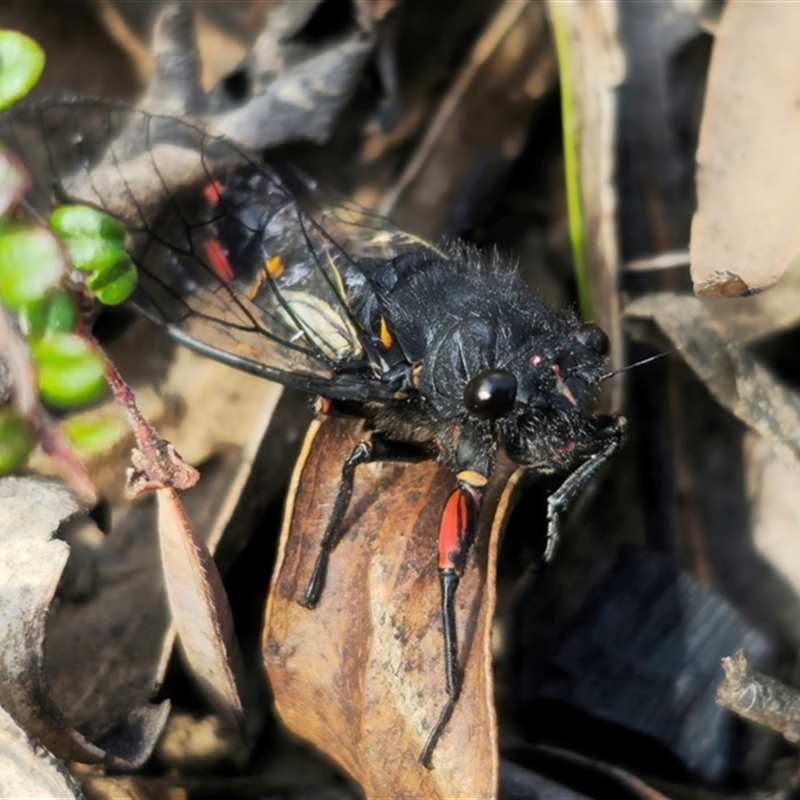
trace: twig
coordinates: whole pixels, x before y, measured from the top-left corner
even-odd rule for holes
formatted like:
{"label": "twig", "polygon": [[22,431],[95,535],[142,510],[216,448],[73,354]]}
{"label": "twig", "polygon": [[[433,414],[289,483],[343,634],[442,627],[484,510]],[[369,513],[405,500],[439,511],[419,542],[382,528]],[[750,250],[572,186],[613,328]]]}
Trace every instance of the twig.
{"label": "twig", "polygon": [[800,692],[787,686],[772,678],[763,675],[750,668],[744,651],[740,649],[731,657],[723,658],[721,662],[726,674],[725,679],[718,688],[716,700],[718,704],[749,720],[765,725],[780,733],[789,741],[793,743],[800,742]]}

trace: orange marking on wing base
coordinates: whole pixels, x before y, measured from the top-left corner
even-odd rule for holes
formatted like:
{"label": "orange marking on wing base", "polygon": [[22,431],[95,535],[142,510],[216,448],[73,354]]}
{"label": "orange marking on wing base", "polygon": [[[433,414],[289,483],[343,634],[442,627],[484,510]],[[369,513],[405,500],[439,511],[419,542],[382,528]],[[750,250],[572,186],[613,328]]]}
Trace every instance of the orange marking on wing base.
{"label": "orange marking on wing base", "polygon": [[285,265],[282,259],[279,255],[273,255],[269,260],[266,267],[267,270],[273,279],[277,279],[285,271]]}
{"label": "orange marking on wing base", "polygon": [[380,320],[380,339],[383,345],[387,350],[390,349],[393,343],[393,338],[383,315]]}
{"label": "orange marking on wing base", "polygon": [[248,291],[248,295],[251,300],[255,300],[263,284],[268,282],[270,278],[277,279],[282,274],[285,269],[285,265],[280,256],[276,255],[270,258],[266,265],[262,266],[259,277],[250,287]]}

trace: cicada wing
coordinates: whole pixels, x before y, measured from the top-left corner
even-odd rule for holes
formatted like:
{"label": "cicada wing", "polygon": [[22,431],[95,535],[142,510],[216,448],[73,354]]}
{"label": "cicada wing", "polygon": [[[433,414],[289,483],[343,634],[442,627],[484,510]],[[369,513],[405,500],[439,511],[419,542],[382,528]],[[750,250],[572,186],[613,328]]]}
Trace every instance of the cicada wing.
{"label": "cicada wing", "polygon": [[41,104],[19,104],[0,116],[0,140],[20,157],[33,179],[33,185],[26,198],[30,206],[40,213],[47,213],[53,205],[61,184],[66,177],[86,170],[91,163],[102,153],[106,143],[118,134],[121,120],[119,109],[112,104],[72,98],[60,98]]}
{"label": "cicada wing", "polygon": [[373,263],[395,259],[404,255],[426,251],[428,256],[444,259],[449,258],[442,249],[398,227],[385,217],[379,215],[338,193],[320,185],[314,178],[296,169],[287,167],[280,170],[280,178],[301,204],[308,215],[313,218],[337,246],[354,258]]}
{"label": "cicada wing", "polygon": [[38,177],[33,203],[44,209],[56,199],[92,204],[123,221],[131,235],[130,250],[140,272],[140,285],[133,300],[146,314],[171,327],[180,340],[233,365],[306,390],[349,399],[390,398],[394,390],[381,379],[386,364],[373,345],[374,336],[351,309],[351,298],[357,294],[363,307],[370,288],[356,262],[297,201],[275,172],[259,164],[257,157],[185,120],[111,107],[95,101],[75,101],[18,109],[0,122],[0,129]]}
{"label": "cicada wing", "polygon": [[[135,235],[135,252],[142,276],[135,302],[148,315],[176,330],[180,339],[241,368],[311,391],[350,398],[354,392],[352,376],[357,365],[363,366],[359,395],[363,398],[384,393],[369,364],[363,343],[368,337],[350,311],[345,286],[335,266],[336,254],[332,255],[292,199],[259,165],[249,164],[236,173],[221,174],[222,181],[214,179],[215,171],[210,168],[207,183],[172,192],[158,217],[148,223],[147,230]],[[339,377],[345,365],[350,366],[350,379]]]}

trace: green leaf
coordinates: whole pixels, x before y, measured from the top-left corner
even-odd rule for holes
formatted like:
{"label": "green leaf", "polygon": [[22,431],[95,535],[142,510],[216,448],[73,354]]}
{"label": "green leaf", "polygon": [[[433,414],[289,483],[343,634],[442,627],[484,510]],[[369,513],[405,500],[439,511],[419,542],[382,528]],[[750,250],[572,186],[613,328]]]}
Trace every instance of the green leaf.
{"label": "green leaf", "polygon": [[124,243],[126,232],[124,227],[119,221],[107,214],[85,205],[62,205],[53,212],[50,219],[50,223],[58,233],[65,237],[93,236]]}
{"label": "green leaf", "polygon": [[66,420],[61,424],[74,445],[85,452],[101,452],[108,449],[120,440],[126,429],[126,423],[118,417],[111,418],[94,414],[81,414],[83,415]]}
{"label": "green leaf", "polygon": [[56,209],[51,216],[50,221],[51,227],[64,239],[72,265],[79,270],[100,272],[113,267],[124,253],[125,229],[115,218],[87,206],[75,205],[67,205]]}
{"label": "green leaf", "polygon": [[88,289],[94,293],[100,301],[106,305],[116,305],[127,299],[136,287],[138,277],[136,269],[129,256],[125,253],[112,268],[95,274],[88,279],[86,284]]}
{"label": "green leaf", "polygon": [[43,70],[45,62],[45,53],[34,40],[16,31],[0,30],[0,110],[5,109],[27,94],[38,80]]}
{"label": "green leaf", "polygon": [[41,300],[32,303],[20,309],[20,321],[25,332],[31,339],[38,339],[56,332],[71,332],[76,329],[78,321],[78,309],[71,296],[64,289],[59,289],[53,294]]}
{"label": "green leaf", "polygon": [[58,283],[64,273],[66,262],[59,243],[51,231],[41,226],[14,224],[9,225],[0,231],[0,298],[11,308],[15,309],[44,298],[48,291]]}
{"label": "green leaf", "polygon": [[23,465],[34,445],[34,441],[24,420],[13,412],[8,411],[0,413],[0,475],[11,473]]}
{"label": "green leaf", "polygon": [[67,407],[89,403],[97,399],[103,392],[106,386],[103,356],[86,339],[75,333],[56,333],[41,340],[32,343],[34,357],[39,367],[39,386],[42,398],[53,405]]}

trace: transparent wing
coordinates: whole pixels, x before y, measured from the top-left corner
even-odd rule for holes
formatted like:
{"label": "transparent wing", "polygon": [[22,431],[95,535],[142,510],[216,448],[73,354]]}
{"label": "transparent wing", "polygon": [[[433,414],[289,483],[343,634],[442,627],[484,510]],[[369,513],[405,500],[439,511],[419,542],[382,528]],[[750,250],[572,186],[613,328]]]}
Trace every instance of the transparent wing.
{"label": "transparent wing", "polygon": [[130,251],[140,272],[140,287],[133,301],[144,313],[169,326],[177,339],[230,364],[291,386],[344,399],[391,399],[396,393],[404,358],[387,332],[374,284],[375,276],[385,261],[422,250],[438,254],[436,249],[389,225],[387,221],[319,189],[309,178],[295,171],[277,172],[226,140],[206,134],[200,126],[178,119],[112,107],[95,101],[75,100],[17,109],[0,121],[0,135],[20,153],[38,180],[30,201],[37,207],[48,208],[54,200],[86,202],[103,209],[124,222],[130,233]]}

